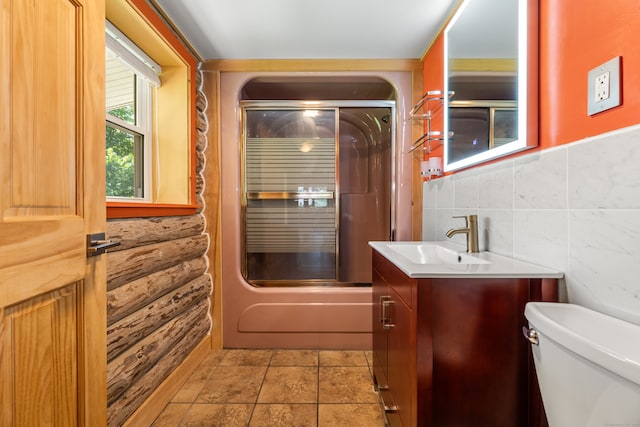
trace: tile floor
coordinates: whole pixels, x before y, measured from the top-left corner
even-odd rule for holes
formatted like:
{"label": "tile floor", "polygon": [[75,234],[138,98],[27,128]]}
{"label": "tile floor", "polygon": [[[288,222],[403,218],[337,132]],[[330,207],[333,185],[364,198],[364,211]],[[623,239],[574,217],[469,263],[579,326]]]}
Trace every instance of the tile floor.
{"label": "tile floor", "polygon": [[215,351],[209,354],[154,422],[153,427],[196,426],[252,427],[301,426],[327,427],[331,426],[370,427],[385,426],[384,418],[373,387],[370,369],[371,352],[356,351],[298,350],[230,350]]}

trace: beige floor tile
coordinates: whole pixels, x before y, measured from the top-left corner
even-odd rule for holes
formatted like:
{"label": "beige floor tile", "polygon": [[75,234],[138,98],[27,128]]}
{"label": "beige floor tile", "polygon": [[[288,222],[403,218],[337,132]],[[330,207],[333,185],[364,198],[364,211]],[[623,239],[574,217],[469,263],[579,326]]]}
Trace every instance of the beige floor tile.
{"label": "beige floor tile", "polygon": [[211,350],[211,352],[205,357],[201,363],[201,365],[215,365],[215,366],[219,365],[225,356],[228,350],[220,349],[222,350]]}
{"label": "beige floor tile", "polygon": [[365,351],[365,356],[367,360],[367,362],[369,366],[373,366],[373,351]]}
{"label": "beige floor tile", "polygon": [[368,367],[319,367],[319,403],[377,403],[378,399],[376,394],[373,389],[372,379],[370,375]]}
{"label": "beige floor tile", "polygon": [[277,350],[274,351],[271,359],[270,366],[318,366],[318,350]]}
{"label": "beige floor tile", "polygon": [[258,403],[317,403],[318,378],[318,368],[314,367],[269,367],[268,369],[257,400]]}
{"label": "beige floor tile", "polygon": [[173,402],[194,402],[196,398],[206,383],[211,374],[216,368],[216,366],[200,365],[178,391],[171,400]]}
{"label": "beige floor tile", "polygon": [[329,350],[327,351],[320,351],[319,356],[320,366],[367,366],[367,360],[363,351],[338,351]]}
{"label": "beige floor tile", "polygon": [[321,426],[375,427],[384,425],[383,414],[377,400],[367,362],[371,360],[371,352],[353,351],[282,350],[218,350],[210,353],[174,397],[154,423],[154,427],[193,426],[257,427],[286,426],[314,427]]}
{"label": "beige floor tile", "polygon": [[253,408],[253,404],[194,404],[187,413],[180,427],[247,427]]}
{"label": "beige floor tile", "polygon": [[269,365],[272,353],[272,350],[242,350],[235,349],[231,350],[227,350],[224,359],[220,362],[220,366],[265,366]]}
{"label": "beige floor tile", "polygon": [[255,403],[267,368],[266,366],[225,366],[227,367],[217,369],[212,373],[195,401],[201,403]]}
{"label": "beige floor tile", "polygon": [[337,427],[341,426],[358,427],[384,427],[385,425],[383,414],[378,404],[320,404],[318,407],[318,427]]}
{"label": "beige floor tile", "polygon": [[178,426],[180,422],[189,409],[191,405],[190,403],[169,403],[163,410],[153,423],[151,427],[171,427]]}
{"label": "beige floor tile", "polygon": [[250,427],[317,427],[317,406],[314,404],[256,404],[249,426]]}

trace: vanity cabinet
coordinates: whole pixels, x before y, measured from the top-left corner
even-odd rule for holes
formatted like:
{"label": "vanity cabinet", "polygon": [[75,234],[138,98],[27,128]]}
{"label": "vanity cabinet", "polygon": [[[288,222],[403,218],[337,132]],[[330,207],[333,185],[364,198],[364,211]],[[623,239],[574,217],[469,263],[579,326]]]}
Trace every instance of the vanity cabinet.
{"label": "vanity cabinet", "polygon": [[528,278],[410,278],[378,252],[373,250],[373,368],[374,380],[390,426],[443,426],[538,427],[547,425],[538,391],[529,344],[522,336],[521,328],[525,325],[524,306],[529,301],[557,301],[557,280]]}

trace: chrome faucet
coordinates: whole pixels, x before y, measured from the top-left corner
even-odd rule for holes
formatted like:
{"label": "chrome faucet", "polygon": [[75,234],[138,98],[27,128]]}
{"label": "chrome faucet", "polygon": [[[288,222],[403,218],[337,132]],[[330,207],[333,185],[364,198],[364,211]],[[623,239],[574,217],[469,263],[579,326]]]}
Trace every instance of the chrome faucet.
{"label": "chrome faucet", "polygon": [[457,234],[465,234],[467,241],[467,253],[475,253],[479,252],[478,247],[478,238],[477,215],[467,215],[465,216],[453,216],[453,218],[465,218],[465,228],[457,228],[451,229],[446,232],[446,236],[449,238]]}

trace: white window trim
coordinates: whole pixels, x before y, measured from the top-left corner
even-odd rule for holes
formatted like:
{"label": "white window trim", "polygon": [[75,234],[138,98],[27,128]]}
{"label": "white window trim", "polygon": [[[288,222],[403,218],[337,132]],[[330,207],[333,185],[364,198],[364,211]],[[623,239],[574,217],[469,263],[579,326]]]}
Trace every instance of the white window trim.
{"label": "white window trim", "polygon": [[136,77],[136,113],[135,124],[129,123],[119,118],[106,113],[106,121],[114,124],[122,128],[141,135],[143,140],[143,169],[142,173],[143,177],[143,195],[131,198],[107,196],[107,201],[118,202],[132,202],[145,203],[152,202],[152,184],[153,180],[152,167],[152,148],[153,144],[152,125],[153,121],[152,94],[152,86],[160,87],[159,74],[162,68],[114,26],[106,20],[106,32],[107,50],[114,55],[125,65],[133,71]]}
{"label": "white window trim", "polygon": [[162,71],[161,67],[141,49],[121,32],[110,22],[106,19],[106,45],[109,50],[122,61],[134,70],[137,75],[143,77],[156,87],[160,87],[161,83],[159,76]]}
{"label": "white window trim", "polygon": [[132,198],[108,196],[106,200],[116,202],[151,202],[152,184],[153,179],[152,168],[152,97],[150,84],[144,81],[136,74],[137,81],[136,88],[136,112],[135,125],[105,112],[106,120],[120,127],[141,135],[143,140],[143,193],[142,197],[136,196]]}

